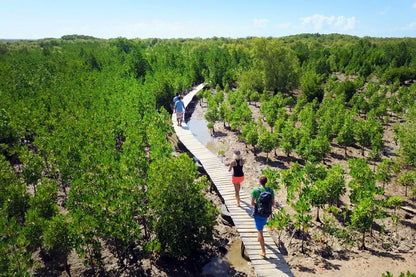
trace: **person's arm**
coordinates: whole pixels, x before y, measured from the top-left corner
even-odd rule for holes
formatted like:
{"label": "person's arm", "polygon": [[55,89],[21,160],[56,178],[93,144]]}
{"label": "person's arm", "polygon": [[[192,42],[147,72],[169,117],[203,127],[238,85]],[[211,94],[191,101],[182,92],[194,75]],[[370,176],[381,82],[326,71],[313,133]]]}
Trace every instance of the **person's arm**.
{"label": "person's arm", "polygon": [[253,196],[251,199],[251,204],[254,208],[255,204],[255,199]]}
{"label": "person's arm", "polygon": [[230,162],[228,171],[231,171],[233,167],[234,163],[234,161],[233,161],[231,162]]}

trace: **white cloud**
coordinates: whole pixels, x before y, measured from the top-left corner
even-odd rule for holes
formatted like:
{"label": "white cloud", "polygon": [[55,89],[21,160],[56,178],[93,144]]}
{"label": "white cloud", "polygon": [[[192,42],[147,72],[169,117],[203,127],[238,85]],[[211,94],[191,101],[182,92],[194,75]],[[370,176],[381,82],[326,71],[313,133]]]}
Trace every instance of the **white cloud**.
{"label": "white cloud", "polygon": [[303,27],[305,27],[309,29],[313,29],[313,31],[322,32],[334,32],[353,30],[358,20],[354,17],[347,18],[343,16],[326,16],[318,14],[314,15],[309,17],[302,18],[302,23]]}
{"label": "white cloud", "polygon": [[258,28],[263,28],[267,26],[269,21],[268,19],[256,19],[258,18],[254,19],[254,26]]}
{"label": "white cloud", "polygon": [[412,5],[413,8],[416,8],[416,3],[415,1]]}

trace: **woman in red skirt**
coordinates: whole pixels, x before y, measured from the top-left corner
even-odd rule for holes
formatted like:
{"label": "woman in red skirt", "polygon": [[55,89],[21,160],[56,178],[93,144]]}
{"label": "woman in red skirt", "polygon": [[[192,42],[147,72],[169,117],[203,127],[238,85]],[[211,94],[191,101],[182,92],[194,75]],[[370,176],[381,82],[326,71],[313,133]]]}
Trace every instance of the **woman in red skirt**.
{"label": "woman in red skirt", "polygon": [[232,183],[234,184],[236,200],[237,202],[237,206],[240,206],[240,198],[239,193],[241,185],[241,184],[244,180],[244,177],[243,166],[245,162],[241,157],[240,151],[235,149],[233,157],[235,159],[230,163],[229,167],[229,171],[233,170],[232,179]]}

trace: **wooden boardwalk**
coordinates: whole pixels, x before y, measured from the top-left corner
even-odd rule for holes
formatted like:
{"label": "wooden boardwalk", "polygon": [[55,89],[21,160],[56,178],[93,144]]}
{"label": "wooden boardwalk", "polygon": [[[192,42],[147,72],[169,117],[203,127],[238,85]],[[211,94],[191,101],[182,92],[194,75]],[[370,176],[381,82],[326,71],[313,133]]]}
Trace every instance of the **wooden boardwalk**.
{"label": "wooden boardwalk", "polygon": [[[264,230],[264,236],[266,248],[267,259],[262,259],[259,254],[261,251],[260,245],[257,239],[257,231],[255,228],[254,219],[250,216],[251,204],[250,206],[251,198],[245,191],[240,191],[240,207],[236,206],[234,187],[231,181],[231,175],[226,167],[219,158],[210,151],[196,138],[193,135],[186,124],[182,122],[182,126],[177,126],[176,116],[173,112],[172,119],[173,125],[178,138],[183,144],[199,161],[202,165],[224,200],[226,206],[241,238],[257,276],[262,277],[294,276],[291,271],[267,230]],[[197,92],[203,88],[202,83],[185,96],[183,100],[186,107],[190,103]]]}

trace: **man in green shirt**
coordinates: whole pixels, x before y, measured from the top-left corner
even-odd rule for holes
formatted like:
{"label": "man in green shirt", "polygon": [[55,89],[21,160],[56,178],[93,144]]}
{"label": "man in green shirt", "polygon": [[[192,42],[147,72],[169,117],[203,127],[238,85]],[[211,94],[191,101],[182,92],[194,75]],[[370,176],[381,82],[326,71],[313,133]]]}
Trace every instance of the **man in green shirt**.
{"label": "man in green shirt", "polygon": [[265,245],[264,241],[263,230],[264,225],[266,225],[268,217],[260,216],[257,212],[257,206],[259,201],[259,197],[261,192],[270,191],[271,195],[271,205],[270,210],[275,204],[275,200],[274,193],[273,189],[269,188],[266,188],[265,186],[267,182],[267,177],[263,175],[259,180],[259,184],[262,186],[258,188],[254,188],[251,193],[251,204],[256,211],[254,215],[255,222],[256,228],[258,232],[258,240],[260,244],[262,250],[260,254],[264,259],[266,256]]}

